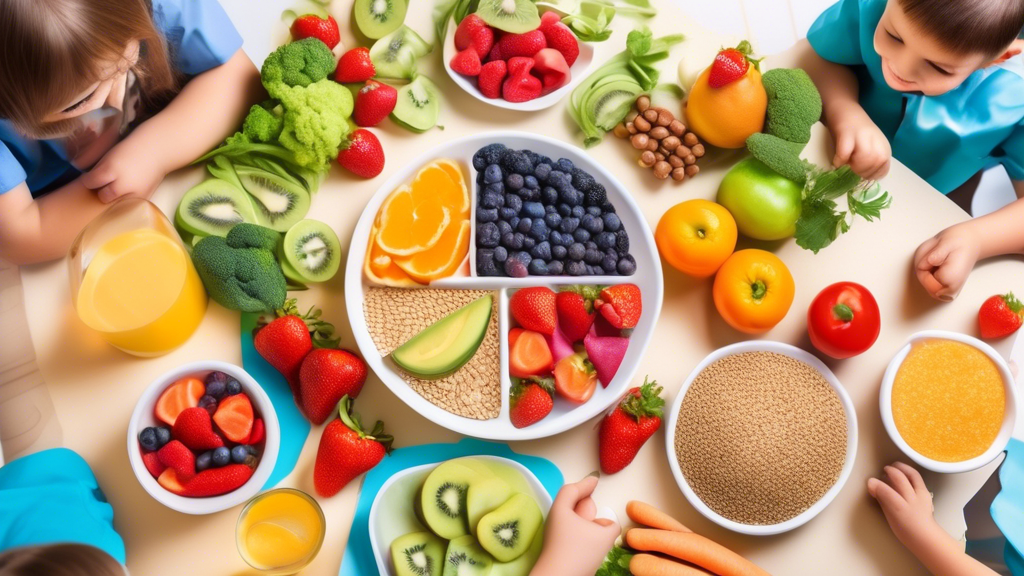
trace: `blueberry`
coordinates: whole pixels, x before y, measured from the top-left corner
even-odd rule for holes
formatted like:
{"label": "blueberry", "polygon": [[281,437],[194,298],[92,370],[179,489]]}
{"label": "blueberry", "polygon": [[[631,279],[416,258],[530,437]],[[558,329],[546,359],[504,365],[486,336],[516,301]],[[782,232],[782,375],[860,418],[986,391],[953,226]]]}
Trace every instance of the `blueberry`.
{"label": "blueberry", "polygon": [[572,234],[578,227],[579,223],[579,219],[572,217],[565,217],[561,222],[559,226],[559,231],[565,234]]}
{"label": "blueberry", "polygon": [[539,242],[547,239],[550,231],[543,219],[534,219],[529,234],[531,237]]}
{"label": "blueberry", "polygon": [[481,172],[485,169],[487,164],[485,159],[478,153],[473,157],[472,162],[473,168],[479,172]]}
{"label": "blueberry", "polygon": [[203,453],[196,457],[195,462],[196,471],[200,472],[207,469],[211,467],[212,461],[212,451],[203,452]]}
{"label": "blueberry", "polygon": [[231,459],[234,463],[242,463],[249,454],[249,453],[245,446],[241,445],[238,445],[231,449],[230,453]]}
{"label": "blueberry", "polygon": [[552,229],[549,234],[548,239],[552,246],[557,246],[561,245],[562,241],[562,234],[556,229]]}
{"label": "blueberry", "polygon": [[505,185],[507,189],[512,191],[516,191],[524,187],[524,176],[520,174],[514,173],[508,175],[505,180]]}
{"label": "blueberry", "polygon": [[569,160],[565,158],[562,158],[557,161],[556,165],[559,170],[567,173],[571,173],[575,168],[574,164]]}
{"label": "blueberry", "polygon": [[533,220],[529,217],[521,217],[518,222],[515,228],[518,232],[526,233],[530,231],[532,227]]}
{"label": "blueberry", "polygon": [[552,257],[552,247],[548,241],[541,241],[533,247],[533,248],[530,252],[532,257],[546,260],[550,260]]}
{"label": "blueberry", "polygon": [[533,174],[537,179],[544,182],[552,170],[552,166],[550,164],[541,162],[536,165],[535,166]]}
{"label": "blueberry", "polygon": [[572,211],[572,216],[575,218],[580,219],[586,214],[584,207],[579,205],[574,205]]}
{"label": "blueberry", "polygon": [[505,194],[504,185],[500,182],[493,183],[487,184],[483,190],[484,194]]}
{"label": "blueberry", "polygon": [[553,206],[557,204],[559,200],[559,192],[550,186],[545,186],[541,191],[539,200],[547,206]]}
{"label": "blueberry", "polygon": [[485,222],[477,226],[477,243],[478,247],[493,248],[499,244],[500,236],[497,226],[494,222]]}
{"label": "blueberry", "polygon": [[616,274],[618,261],[616,257],[608,254],[606,254],[601,258],[600,264],[605,273],[610,274]]}
{"label": "blueberry", "polygon": [[494,143],[495,144],[490,144],[478,150],[474,156],[474,165],[477,157],[481,158],[485,166],[489,164],[498,164],[507,148],[504,144]]}
{"label": "blueberry", "polygon": [[605,201],[601,206],[603,213],[617,213],[614,205],[607,201]]}
{"label": "blueberry", "polygon": [[595,248],[590,248],[585,251],[584,262],[590,265],[600,264],[603,258],[603,253]]}
{"label": "blueberry", "polygon": [[521,212],[522,215],[535,219],[541,219],[544,217],[545,213],[543,204],[536,202],[525,202]]}
{"label": "blueberry", "polygon": [[511,233],[514,231],[508,221],[500,220],[496,224],[500,234],[503,238],[505,234]]}
{"label": "blueberry", "polygon": [[636,262],[632,255],[627,254],[618,261],[618,273],[624,276],[628,276],[634,274],[636,271]]}
{"label": "blueberry", "polygon": [[567,255],[567,250],[565,246],[559,245],[551,245],[551,258],[555,260],[563,260]]}
{"label": "blueberry", "polygon": [[198,403],[198,407],[203,408],[212,416],[216,412],[218,403],[217,399],[210,395],[204,395],[199,399]]}
{"label": "blueberry", "polygon": [[481,249],[477,251],[476,266],[477,274],[480,276],[500,276],[501,274],[494,260],[493,251]]}
{"label": "blueberry", "polygon": [[571,208],[568,204],[564,203],[560,203],[558,206],[558,212],[563,218],[571,215]]}
{"label": "blueberry", "polygon": [[587,193],[594,189],[598,184],[592,175],[578,168],[575,168],[569,171],[571,175],[573,185],[582,192]]}
{"label": "blueberry", "polygon": [[522,248],[527,251],[532,249],[536,244],[536,240],[529,236],[524,236]]}
{"label": "blueberry", "polygon": [[620,230],[616,233],[616,250],[621,254],[628,254],[630,246],[628,235],[624,229]]}
{"label": "blueberry", "polygon": [[509,277],[520,278],[528,276],[528,261],[522,257],[529,258],[527,254],[519,252],[509,256],[504,265],[504,270]]}
{"label": "blueberry", "polygon": [[557,170],[553,170],[548,176],[546,181],[548,185],[554,188],[560,192],[564,191],[571,186],[571,178],[564,172]]}
{"label": "blueberry", "polygon": [[157,439],[157,444],[159,448],[167,444],[171,439],[171,432],[170,428],[163,426],[159,426],[161,427],[156,427],[155,431]]}
{"label": "blueberry", "polygon": [[535,166],[543,161],[543,156],[532,151],[533,150],[525,149],[522,152],[527,155],[527,156],[533,164]]}
{"label": "blueberry", "polygon": [[502,207],[504,204],[504,195],[491,191],[486,191],[482,194],[481,194],[479,207],[487,209],[494,209]]}
{"label": "blueberry", "polygon": [[539,183],[536,177],[532,175],[526,175],[524,178],[524,188],[532,190],[539,190]]}
{"label": "blueberry", "polygon": [[562,261],[558,260],[553,260],[547,263],[548,275],[551,276],[561,275],[564,270],[564,265]]}
{"label": "blueberry", "polygon": [[544,220],[545,224],[551,229],[556,229],[560,224],[563,218],[556,212],[546,213]]}
{"label": "blueberry", "polygon": [[211,460],[214,467],[221,467],[227,465],[231,459],[231,452],[229,448],[225,447],[220,447],[213,450]]}
{"label": "blueberry", "polygon": [[518,227],[520,220],[519,215],[511,217],[508,221],[513,230],[513,231]]}
{"label": "blueberry", "polygon": [[478,224],[495,222],[498,220],[499,214],[497,208],[485,208],[481,207],[477,209],[476,218]]}
{"label": "blueberry", "polygon": [[529,201],[535,201],[540,200],[541,194],[539,189],[533,189],[525,188],[522,190],[520,190],[520,195],[524,200]]}
{"label": "blueberry", "polygon": [[[584,191],[585,197],[585,203],[590,206],[594,206],[604,211],[603,205],[607,203],[607,192],[603,185],[595,183],[589,190]],[[578,187],[581,191],[583,189]]]}
{"label": "blueberry", "polygon": [[590,240],[590,233],[586,230],[582,228],[577,228],[573,233],[574,239],[578,242],[586,242]]}
{"label": "blueberry", "polygon": [[226,385],[226,395],[231,396],[236,395],[242,392],[242,388],[240,383],[236,379],[230,378]]}
{"label": "blueberry", "polygon": [[139,443],[144,450],[150,451],[154,451],[159,449],[155,427],[146,427],[139,434]]}
{"label": "blueberry", "polygon": [[[218,400],[224,396],[226,392],[226,380],[221,380],[211,381],[209,376],[207,377],[206,394]],[[214,372],[217,373],[222,374],[224,373]]]}
{"label": "blueberry", "polygon": [[501,168],[496,164],[491,164],[485,168],[483,180],[485,184],[500,183],[503,178]]}
{"label": "blueberry", "polygon": [[520,250],[523,248],[526,238],[524,234],[520,232],[515,232],[513,235],[513,242],[509,245],[505,246],[511,250]]}
{"label": "blueberry", "polygon": [[250,454],[254,456],[258,455],[259,451],[255,445],[247,445],[246,447],[249,453]]}
{"label": "blueberry", "polygon": [[555,205],[551,204],[545,204],[545,215],[553,214],[557,214],[557,209]]}
{"label": "blueberry", "polygon": [[522,210],[523,206],[523,200],[519,195],[515,194],[506,194],[505,199],[505,206],[514,210],[516,216]]}
{"label": "blueberry", "polygon": [[508,232],[502,233],[500,241],[500,245],[507,248],[511,248],[514,241],[514,232]]}
{"label": "blueberry", "polygon": [[599,250],[599,249],[595,241],[591,239],[584,242],[584,245],[587,250]]}
{"label": "blueberry", "polygon": [[502,263],[508,258],[508,253],[506,248],[502,246],[497,246],[493,251],[493,258],[497,263]]}
{"label": "blueberry", "polygon": [[574,261],[578,261],[583,260],[586,250],[582,243],[574,243],[568,247],[567,251],[567,255],[570,260]]}
{"label": "blueberry", "polygon": [[564,233],[562,235],[562,240],[561,245],[567,248],[576,242],[572,234]]}
{"label": "blueberry", "polygon": [[606,250],[615,247],[616,237],[614,233],[605,231],[596,235],[596,243],[599,249]]}
{"label": "blueberry", "polygon": [[604,229],[609,232],[617,232],[621,227],[621,222],[617,214],[613,213],[605,213],[602,217],[604,225]]}
{"label": "blueberry", "polygon": [[597,270],[594,265],[585,264],[585,271],[586,275],[595,275],[598,273]]}
{"label": "blueberry", "polygon": [[[593,235],[599,234],[604,231],[604,227],[603,220],[598,216],[589,214],[586,216],[591,216],[589,223],[582,226],[589,232]],[[580,224],[583,224],[582,220]]]}
{"label": "blueberry", "polygon": [[518,173],[525,176],[532,173],[533,169],[533,164],[529,157],[522,151],[511,151],[506,151],[502,159],[501,166],[510,172]]}
{"label": "blueberry", "polygon": [[544,276],[548,275],[549,271],[547,264],[544,260],[540,259],[533,259],[530,263],[528,267],[528,271],[530,275],[539,276]]}
{"label": "blueberry", "polygon": [[591,215],[595,216],[600,217],[602,213],[600,207],[596,206],[592,206],[588,205],[586,208],[586,212]]}
{"label": "blueberry", "polygon": [[582,261],[578,260],[571,260],[565,264],[565,273],[571,276],[581,276],[586,274],[586,265]]}
{"label": "blueberry", "polygon": [[518,213],[517,211],[511,208],[507,207],[503,207],[498,210],[499,222],[499,229],[503,234],[505,230],[501,229],[501,224],[509,225],[507,221],[516,216]]}

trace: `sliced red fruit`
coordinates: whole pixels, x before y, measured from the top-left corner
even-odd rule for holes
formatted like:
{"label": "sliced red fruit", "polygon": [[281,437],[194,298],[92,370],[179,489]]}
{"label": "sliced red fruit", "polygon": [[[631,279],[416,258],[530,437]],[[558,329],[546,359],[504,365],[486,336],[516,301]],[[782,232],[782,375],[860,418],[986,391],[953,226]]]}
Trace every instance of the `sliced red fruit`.
{"label": "sliced red fruit", "polygon": [[147,470],[154,478],[158,478],[168,467],[161,463],[156,452],[148,452],[142,454],[142,460]]}
{"label": "sliced red fruit", "polygon": [[561,52],[552,48],[546,48],[539,51],[534,57],[534,65],[532,73],[540,77],[542,84],[542,94],[547,94],[556,90],[569,83],[571,76],[569,66]]}
{"label": "sliced red fruit", "polygon": [[550,373],[553,363],[553,358],[544,335],[538,332],[531,331],[513,327],[509,334],[509,371],[511,376],[518,378],[527,378],[531,376],[542,376]]}
{"label": "sliced red fruit", "polygon": [[198,406],[199,399],[205,394],[205,384],[197,378],[187,377],[177,381],[165,390],[158,399],[154,409],[155,417],[172,427],[178,415],[185,409]]}
{"label": "sliced red fruit", "polygon": [[163,488],[176,495],[183,495],[185,490],[182,482],[178,478],[173,468],[167,468],[157,478],[158,482]]}
{"label": "sliced red fruit", "polygon": [[248,440],[254,421],[254,414],[251,402],[245,394],[236,394],[221,401],[212,419],[227,439],[233,442],[240,443]]}
{"label": "sliced red fruit", "polygon": [[261,418],[256,418],[253,423],[252,429],[249,438],[244,444],[251,445],[255,445],[262,441],[265,437],[265,427],[264,422]]}
{"label": "sliced red fruit", "polygon": [[450,62],[450,66],[452,70],[462,75],[474,77],[480,74],[482,66],[480,56],[474,48],[470,47],[457,53]]}
{"label": "sliced red fruit", "polygon": [[196,475],[195,462],[195,455],[183,443],[177,440],[172,440],[165,445],[156,452],[159,462],[168,468],[174,469],[178,479],[185,482],[190,480]]}
{"label": "sliced red fruit", "polygon": [[554,367],[555,388],[557,393],[570,402],[583,403],[590,399],[596,389],[598,380],[594,368],[583,354],[575,354],[559,361]]}
{"label": "sliced red fruit", "polygon": [[254,469],[244,464],[230,464],[224,467],[208,469],[196,475],[193,479],[182,486],[182,495],[192,497],[208,497],[221,495],[236,490],[246,483],[253,475]]}

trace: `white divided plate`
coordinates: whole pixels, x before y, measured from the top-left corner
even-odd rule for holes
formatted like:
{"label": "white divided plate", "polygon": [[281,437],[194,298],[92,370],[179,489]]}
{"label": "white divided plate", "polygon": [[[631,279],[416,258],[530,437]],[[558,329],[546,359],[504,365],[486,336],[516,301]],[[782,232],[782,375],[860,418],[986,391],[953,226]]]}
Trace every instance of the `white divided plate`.
{"label": "white divided plate", "polygon": [[448,31],[444,43],[443,54],[444,66],[451,79],[468,94],[481,101],[496,107],[521,111],[536,111],[551,107],[568,94],[588,73],[594,58],[594,49],[591,44],[577,40],[580,52],[577,59],[570,68],[571,78],[569,83],[555,91],[530,101],[518,103],[508,101],[502,98],[491,99],[483,95],[478,88],[475,78],[462,75],[452,70],[450,63],[452,59],[458,52],[455,47],[454,36],[457,27],[453,18],[448,27]]}
{"label": "white divided plate", "polygon": [[[630,387],[661,310],[663,295],[662,268],[651,230],[633,199],[619,181],[582,150],[550,138],[522,132],[491,132],[456,140],[425,153],[389,178],[368,202],[356,226],[350,246],[345,276],[346,305],[355,338],[361,353],[372,370],[394,393],[417,412],[433,422],[464,435],[487,439],[509,441],[543,438],[571,429],[608,410]],[[412,389],[380,354],[368,331],[364,314],[364,291],[371,286],[363,274],[363,264],[374,219],[386,197],[403,184],[410,182],[423,165],[440,158],[453,159],[462,167],[471,196],[470,275],[452,277],[434,282],[429,288],[498,290],[498,327],[500,340],[501,388],[502,407],[497,419],[477,420],[452,414],[429,402]],[[630,238],[630,252],[636,260],[637,270],[633,276],[556,276],[517,278],[475,276],[475,208],[477,201],[476,171],[471,167],[472,158],[477,150],[490,143],[500,143],[514,149],[529,149],[553,159],[567,158],[605,186],[608,196]],[[508,315],[508,299],[514,289],[532,286],[557,286],[575,284],[611,285],[632,282],[641,288],[643,314],[631,336],[628,350],[616,375],[607,387],[599,385],[592,398],[582,405],[574,405],[556,396],[554,410],[540,422],[521,430],[510,423],[508,402],[511,383],[507,368],[508,345],[506,336],[512,324]]]}

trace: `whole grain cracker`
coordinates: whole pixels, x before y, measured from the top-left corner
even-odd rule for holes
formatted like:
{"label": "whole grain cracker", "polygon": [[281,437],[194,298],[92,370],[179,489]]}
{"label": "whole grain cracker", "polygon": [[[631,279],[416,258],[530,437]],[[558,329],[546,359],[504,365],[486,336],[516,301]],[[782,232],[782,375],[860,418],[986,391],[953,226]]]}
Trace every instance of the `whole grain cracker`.
{"label": "whole grain cracker", "polygon": [[468,363],[451,375],[435,380],[422,380],[406,373],[388,359],[387,364],[415,391],[431,403],[453,414],[479,420],[498,418],[501,407],[501,398],[497,294],[484,290],[408,289],[371,287],[364,294],[364,313],[368,330],[382,358],[386,357],[394,350],[432,324],[477,299],[492,293],[494,305],[485,337],[476,353]]}
{"label": "whole grain cracker", "polygon": [[837,482],[846,459],[847,427],[845,412],[837,393],[816,369],[792,357],[770,352],[748,352],[725,357],[709,365],[695,379],[683,399],[675,432],[675,450],[683,474],[696,495],[715,512],[733,521],[755,525],[777,524],[797,516],[819,500]]}

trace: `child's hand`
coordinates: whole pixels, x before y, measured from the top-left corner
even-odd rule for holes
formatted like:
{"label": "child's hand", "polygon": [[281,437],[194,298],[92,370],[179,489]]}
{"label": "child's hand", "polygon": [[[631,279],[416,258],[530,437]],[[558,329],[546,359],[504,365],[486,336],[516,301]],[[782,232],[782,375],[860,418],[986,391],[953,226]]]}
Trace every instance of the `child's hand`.
{"label": "child's hand", "polygon": [[161,151],[138,145],[130,137],[114,147],[88,172],[82,175],[81,181],[84,186],[95,191],[102,202],[109,203],[123,196],[131,194],[149,198],[168,173],[160,160]]}
{"label": "child's hand", "polygon": [[967,226],[957,225],[944,230],[934,237],[924,242],[916,251],[914,257],[914,269],[918,279],[927,292],[933,297],[942,301],[952,301],[961,290],[979,257],[980,247],[977,239]]}
{"label": "child's hand", "polygon": [[870,495],[877,500],[894,535],[910,550],[916,554],[924,548],[940,541],[945,533],[934,519],[932,497],[918,471],[903,462],[896,462],[892,465],[884,468],[885,481],[874,478],[868,480],[867,488]]}
{"label": "child's hand", "polygon": [[588,477],[578,483],[565,485],[559,492],[549,513],[546,525],[543,551],[530,576],[593,576],[621,533],[620,527],[610,519],[596,518],[597,508],[591,496],[598,483],[597,477]]}
{"label": "child's hand", "polygon": [[835,156],[833,162],[835,168],[848,164],[855,173],[867,180],[879,180],[888,173],[892,154],[890,142],[878,127],[860,107],[846,111],[836,119],[830,122],[829,127],[835,140]]}

